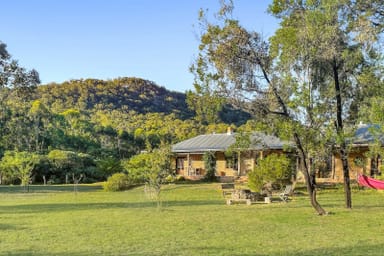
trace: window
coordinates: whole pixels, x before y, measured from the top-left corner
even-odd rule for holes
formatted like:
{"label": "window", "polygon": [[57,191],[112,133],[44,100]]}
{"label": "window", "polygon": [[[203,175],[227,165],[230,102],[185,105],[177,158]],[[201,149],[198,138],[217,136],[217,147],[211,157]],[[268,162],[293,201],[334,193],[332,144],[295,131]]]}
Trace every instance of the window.
{"label": "window", "polygon": [[238,158],[236,153],[234,153],[230,155],[225,154],[226,166],[226,168],[231,169],[237,170],[238,168]]}
{"label": "window", "polygon": [[184,168],[184,164],[185,158],[177,158],[176,163],[176,169],[179,170],[183,170]]}

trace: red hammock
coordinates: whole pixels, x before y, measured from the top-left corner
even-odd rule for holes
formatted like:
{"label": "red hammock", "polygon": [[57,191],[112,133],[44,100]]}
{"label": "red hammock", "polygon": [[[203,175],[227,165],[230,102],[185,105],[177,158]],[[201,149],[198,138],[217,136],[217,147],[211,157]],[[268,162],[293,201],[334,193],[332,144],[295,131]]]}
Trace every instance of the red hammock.
{"label": "red hammock", "polygon": [[374,179],[369,177],[365,175],[359,175],[358,178],[358,182],[360,185],[375,189],[382,190],[384,190],[384,181]]}

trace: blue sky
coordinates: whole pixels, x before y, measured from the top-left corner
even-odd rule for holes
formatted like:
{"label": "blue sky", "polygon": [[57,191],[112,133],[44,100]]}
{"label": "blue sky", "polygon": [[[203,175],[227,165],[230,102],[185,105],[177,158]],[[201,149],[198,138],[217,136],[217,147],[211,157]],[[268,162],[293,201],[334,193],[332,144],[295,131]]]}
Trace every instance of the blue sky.
{"label": "blue sky", "polygon": [[[20,65],[29,69],[33,68],[38,71],[43,84],[54,82],[60,83],[67,80],[84,78],[111,79],[119,77],[138,77],[152,81],[171,90],[184,92],[193,88],[193,75],[189,73],[188,69],[198,52],[198,40],[196,35],[199,31],[197,24],[198,12],[200,8],[209,9],[209,13],[214,13],[219,7],[219,0],[5,0],[1,2],[0,29],[0,40],[7,44],[7,49],[14,59],[18,59]],[[261,33],[267,38],[272,35],[277,26],[277,21],[265,12],[271,0],[234,0],[235,6],[234,16],[239,19],[243,26]]]}

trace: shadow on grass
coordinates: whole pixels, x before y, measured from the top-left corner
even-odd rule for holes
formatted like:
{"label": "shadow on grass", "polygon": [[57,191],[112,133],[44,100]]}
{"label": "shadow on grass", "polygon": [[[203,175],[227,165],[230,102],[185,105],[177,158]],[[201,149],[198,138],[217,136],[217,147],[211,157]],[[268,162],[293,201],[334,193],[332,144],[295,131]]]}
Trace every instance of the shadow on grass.
{"label": "shadow on grass", "polygon": [[[129,249],[125,255],[150,256],[155,256],[166,255],[170,256],[187,255],[206,255],[255,256],[275,256],[279,255],[292,256],[309,256],[332,255],[382,255],[382,249],[384,244],[378,244],[374,245],[364,242],[351,247],[321,247],[311,250],[300,249],[296,251],[291,248],[287,248],[278,252],[265,253],[258,251],[251,252],[251,248],[239,248],[233,247],[229,250],[225,246],[221,247],[215,246],[194,247],[186,248],[181,247],[176,250],[175,248],[160,248],[155,252],[149,252],[146,250],[142,251],[129,251]],[[86,256],[90,255],[99,256],[105,255],[105,252],[87,251],[83,251],[79,248],[74,248],[73,252],[70,250],[67,252],[54,252],[53,255],[60,256]],[[46,256],[48,252],[33,252],[25,250],[16,250],[18,249],[10,251],[1,251],[1,255],[23,255]]]}
{"label": "shadow on grass", "polygon": [[[124,209],[157,208],[157,202],[148,200],[148,201],[133,202],[91,203],[60,203],[38,204],[26,204],[20,205],[0,206],[0,214],[17,214],[34,213],[55,212],[74,211],[93,210],[110,209],[114,209],[119,208]],[[166,200],[161,203],[165,209],[172,207],[211,206],[219,205],[223,205],[223,202],[220,200],[199,200],[177,201],[168,201]]]}
{"label": "shadow on grass", "polygon": [[[72,192],[74,191],[74,187],[75,186],[67,184],[69,185],[32,185],[28,188],[18,185],[8,186],[10,185],[0,185],[0,193],[47,193],[68,192]],[[102,186],[100,185],[78,185],[77,190],[79,192],[91,192],[102,191]]]}
{"label": "shadow on grass", "polygon": [[288,252],[281,255],[294,256],[303,256],[330,255],[383,255],[382,249],[384,244],[377,244],[373,245],[368,242],[361,241],[360,244],[356,244],[352,246],[344,247],[320,247],[316,249],[311,250],[307,250],[292,252]]}
{"label": "shadow on grass", "polygon": [[[275,248],[280,251],[274,252],[265,253],[255,250],[253,253],[251,248],[237,248],[235,243],[231,248],[226,248],[226,246],[220,247],[213,247],[208,245],[203,247],[180,248],[184,253],[183,255],[220,255],[243,256],[272,256],[276,255],[293,256],[312,256],[335,255],[383,255],[382,250],[384,244],[377,244],[373,245],[367,241],[361,241],[360,243],[352,246],[327,247],[323,247],[319,246],[319,248],[306,250],[306,249],[297,248],[297,250],[291,247],[285,248],[287,249]],[[176,253],[172,254],[172,252],[165,254],[167,255],[179,255]],[[158,255],[160,254],[146,254],[152,256]],[[309,238],[308,242],[310,245],[312,241]],[[192,251],[192,253],[186,253],[184,252]],[[200,252],[198,253],[193,253],[194,252]]]}
{"label": "shadow on grass", "polygon": [[0,224],[0,231],[8,230],[12,229],[16,229],[16,227],[12,225],[6,224]]}

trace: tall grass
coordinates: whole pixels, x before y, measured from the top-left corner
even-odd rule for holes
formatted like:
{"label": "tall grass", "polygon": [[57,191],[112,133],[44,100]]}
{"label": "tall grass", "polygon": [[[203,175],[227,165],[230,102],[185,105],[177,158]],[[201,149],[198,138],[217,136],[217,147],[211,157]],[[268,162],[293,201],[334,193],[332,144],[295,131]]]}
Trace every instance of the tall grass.
{"label": "tall grass", "polygon": [[384,236],[384,193],[371,190],[353,190],[353,210],[344,209],[343,192],[339,189],[319,191],[318,198],[323,207],[333,214],[321,217],[316,215],[305,195],[297,195],[288,203],[275,202],[271,204],[237,205],[227,206],[220,193],[218,184],[202,184],[167,185],[162,193],[163,203],[160,211],[155,203],[147,198],[141,186],[127,192],[102,192],[100,187],[80,186],[77,194],[73,193],[71,186],[31,187],[31,193],[22,193],[19,187],[0,187],[0,255],[382,255]]}

